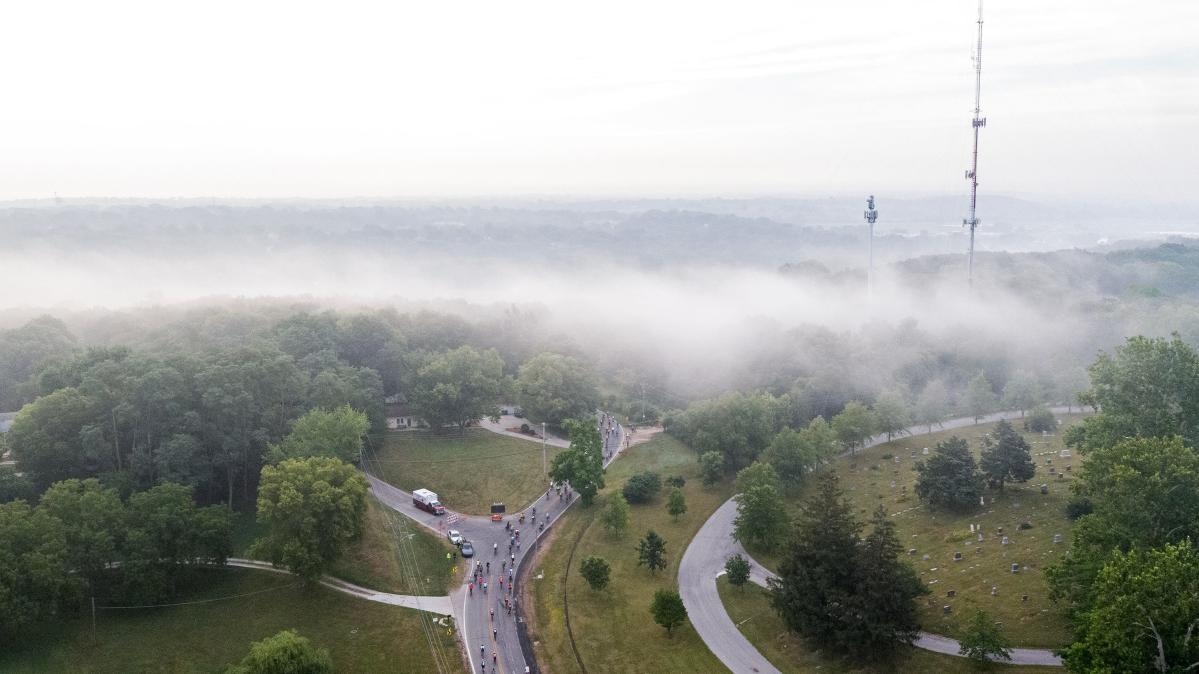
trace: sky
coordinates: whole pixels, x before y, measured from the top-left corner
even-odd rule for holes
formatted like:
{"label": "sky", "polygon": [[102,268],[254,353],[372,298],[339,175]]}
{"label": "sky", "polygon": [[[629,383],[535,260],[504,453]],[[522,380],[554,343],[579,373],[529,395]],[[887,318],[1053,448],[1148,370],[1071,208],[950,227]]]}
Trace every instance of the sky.
{"label": "sky", "polygon": [[[0,23],[0,199],[79,197],[367,198],[501,196],[722,196],[967,192],[977,6],[972,0],[804,2],[472,2],[129,2],[39,2],[10,2]],[[1171,202],[1190,197],[1199,164],[1199,3],[1189,0],[992,0],[985,8],[980,190],[1004,194]]]}

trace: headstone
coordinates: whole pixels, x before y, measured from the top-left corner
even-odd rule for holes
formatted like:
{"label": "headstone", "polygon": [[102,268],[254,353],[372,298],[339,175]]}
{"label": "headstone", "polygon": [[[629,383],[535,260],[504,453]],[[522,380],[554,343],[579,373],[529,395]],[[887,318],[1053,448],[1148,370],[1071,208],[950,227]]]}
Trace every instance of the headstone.
{"label": "headstone", "polygon": [[1025,594],[1023,595],[1022,596],[1022,602],[1027,602],[1029,597],[1029,595]]}
{"label": "headstone", "polygon": [[895,456],[893,461],[894,461],[895,464],[899,464],[900,462],[900,457],[896,456]]}
{"label": "headstone", "polygon": [[1049,469],[1049,473],[1052,474],[1056,474],[1056,468],[1051,466]]}
{"label": "headstone", "polygon": [[917,550],[918,549],[912,548],[908,550],[908,554],[911,556],[916,554]]}
{"label": "headstone", "polygon": [[1048,431],[1043,429],[1042,434],[1043,437],[1047,437],[1048,435]]}
{"label": "headstone", "polygon": [[1046,458],[1046,465],[1052,465],[1052,462],[1053,464],[1052,458]]}
{"label": "headstone", "polygon": [[1002,545],[1008,545],[1009,543],[1009,539],[1007,536],[1003,536],[1001,542]]}
{"label": "headstone", "polygon": [[1071,472],[1071,465],[1067,465],[1065,468],[1066,472]]}
{"label": "headstone", "polygon": [[992,585],[991,590],[991,596],[997,596],[998,592],[997,587]]}
{"label": "headstone", "polygon": [[1064,480],[1065,474],[1063,473],[1058,473],[1057,476],[1057,480],[1060,481]]}
{"label": "headstone", "polygon": [[955,551],[953,557],[954,561],[961,561],[962,559],[962,553],[959,551]]}
{"label": "headstone", "polygon": [[1041,484],[1040,487],[1040,492],[1043,496],[1048,494],[1048,485],[1046,484]]}
{"label": "headstone", "polygon": [[970,525],[969,523],[970,532],[973,533],[975,532],[975,526],[972,522]]}
{"label": "headstone", "polygon": [[893,480],[891,480],[890,483],[890,488],[893,489],[896,487],[896,482]]}
{"label": "headstone", "polygon": [[930,558],[931,557],[927,554],[924,554],[922,558],[923,561],[928,561]]}
{"label": "headstone", "polygon": [[956,590],[948,590],[946,594],[947,598],[954,598],[956,595]]}
{"label": "headstone", "polygon": [[977,535],[977,539],[980,543],[981,542],[984,540],[983,535],[980,531]]}
{"label": "headstone", "polygon": [[997,528],[997,532],[1001,534],[1003,533],[1004,529],[1004,527],[1000,526],[998,527]]}
{"label": "headstone", "polygon": [[952,610],[950,605],[944,605],[943,608],[943,614],[947,614],[951,613]]}
{"label": "headstone", "polygon": [[985,506],[985,498],[984,496],[980,496],[980,506]]}
{"label": "headstone", "polygon": [[930,451],[928,447],[924,447],[921,454],[926,456],[929,455]]}
{"label": "headstone", "polygon": [[1067,448],[1063,448],[1059,453],[1059,458],[1070,458],[1072,455],[1071,450]]}
{"label": "headstone", "polygon": [[1052,542],[1055,544],[1060,544],[1063,540],[1063,535],[1060,533],[1054,533]]}
{"label": "headstone", "polygon": [[1011,573],[1013,574],[1018,573],[1020,565],[1016,563],[1012,563],[1010,569],[1011,567]]}

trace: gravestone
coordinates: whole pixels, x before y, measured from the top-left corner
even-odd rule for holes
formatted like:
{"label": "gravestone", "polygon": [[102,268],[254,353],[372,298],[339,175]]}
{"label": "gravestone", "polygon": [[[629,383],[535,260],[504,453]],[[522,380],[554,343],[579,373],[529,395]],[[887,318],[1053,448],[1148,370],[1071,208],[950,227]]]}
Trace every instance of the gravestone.
{"label": "gravestone", "polygon": [[1020,566],[1018,563],[1012,563],[1010,568],[1012,574],[1015,574],[1019,572]]}
{"label": "gravestone", "polygon": [[956,595],[956,590],[951,590],[947,591],[946,596],[949,598],[954,598]]}
{"label": "gravestone", "polygon": [[981,543],[984,539],[983,535],[980,531],[977,535],[977,540]]}
{"label": "gravestone", "polygon": [[1029,597],[1029,595],[1025,594],[1023,595],[1022,596],[1022,602],[1027,602]]}
{"label": "gravestone", "polygon": [[922,558],[923,561],[928,561],[930,558],[931,557],[927,554],[924,554]]}
{"label": "gravestone", "polygon": [[984,496],[980,496],[980,506],[985,506],[985,498]]}
{"label": "gravestone", "polygon": [[943,608],[943,614],[947,614],[951,613],[952,610],[950,605],[944,605]]}
{"label": "gravestone", "polygon": [[1001,542],[1002,545],[1008,545],[1010,541],[1008,537],[1007,536],[1003,536]]}
{"label": "gravestone", "polygon": [[1056,474],[1056,467],[1052,467],[1052,465],[1049,469],[1049,473],[1052,474]]}
{"label": "gravestone", "polygon": [[1052,542],[1055,544],[1060,544],[1063,540],[1063,535],[1060,533],[1054,533]]}
{"label": "gravestone", "polygon": [[954,562],[955,561],[961,561],[962,559],[962,553],[959,551],[955,551],[953,555]]}
{"label": "gravestone", "polygon": [[895,464],[899,464],[900,462],[900,458],[901,457],[895,456],[893,461]]}
{"label": "gravestone", "polygon": [[1001,534],[1003,533],[1004,529],[1004,527],[1000,526],[998,527],[997,528],[997,532]]}
{"label": "gravestone", "polygon": [[1067,448],[1063,448],[1059,453],[1059,458],[1071,458],[1071,450]]}
{"label": "gravestone", "polygon": [[908,554],[911,556],[916,554],[917,550],[918,549],[912,548],[908,550]]}
{"label": "gravestone", "polygon": [[997,587],[992,585],[991,590],[991,596],[997,596],[998,592]]}
{"label": "gravestone", "polygon": [[1046,484],[1041,484],[1040,487],[1040,492],[1043,496],[1048,494],[1048,485]]}
{"label": "gravestone", "polygon": [[930,451],[928,447],[924,447],[921,454],[926,456],[929,455]]}

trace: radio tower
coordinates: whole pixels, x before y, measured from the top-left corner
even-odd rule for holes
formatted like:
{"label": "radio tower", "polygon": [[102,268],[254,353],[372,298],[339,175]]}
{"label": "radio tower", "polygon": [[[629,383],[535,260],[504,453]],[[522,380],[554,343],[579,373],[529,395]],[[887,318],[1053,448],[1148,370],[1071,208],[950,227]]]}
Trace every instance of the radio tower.
{"label": "radio tower", "polygon": [[963,226],[968,226],[970,233],[968,264],[968,283],[972,288],[973,276],[973,266],[975,231],[980,221],[976,216],[977,189],[978,185],[977,174],[979,129],[986,126],[986,118],[981,116],[980,100],[982,61],[982,35],[983,27],[982,0],[979,0],[978,27],[978,39],[976,51],[974,57],[974,68],[976,72],[975,101],[974,116],[972,121],[973,133],[973,144],[972,167],[965,173],[965,177],[971,181],[970,213],[969,218],[963,219]]}
{"label": "radio tower", "polygon": [[874,226],[878,216],[878,212],[875,207],[874,196],[868,196],[867,209],[864,213],[865,222],[869,225],[869,258],[867,284],[868,298],[872,297],[874,275],[873,258],[873,242]]}

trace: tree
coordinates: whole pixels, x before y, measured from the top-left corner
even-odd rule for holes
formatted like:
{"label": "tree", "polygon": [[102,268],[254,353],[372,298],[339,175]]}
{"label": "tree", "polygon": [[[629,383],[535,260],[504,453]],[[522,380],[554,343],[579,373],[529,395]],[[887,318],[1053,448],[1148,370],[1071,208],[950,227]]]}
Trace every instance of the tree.
{"label": "tree", "polygon": [[1134,549],[1128,552],[1115,551],[1099,572],[1094,585],[1092,606],[1076,620],[1076,641],[1063,651],[1066,667],[1073,672],[1177,672],[1192,671],[1199,666],[1199,554],[1190,540],[1153,549]]}
{"label": "tree", "polygon": [[1075,498],[1089,505],[1091,511],[1078,518],[1071,533],[1072,541],[1070,553],[1046,570],[1055,597],[1064,597],[1076,610],[1085,611],[1089,605],[1096,575],[1112,550],[1150,549],[1185,540],[1199,540],[1199,454],[1184,445],[1180,437],[1168,438],[1128,439],[1111,446],[1090,451],[1072,486]]}
{"label": "tree", "polygon": [[700,467],[701,478],[704,485],[710,487],[719,483],[723,477],[723,457],[721,453],[717,451],[709,451],[700,455],[698,460]]}
{"label": "tree", "polygon": [[271,461],[276,462],[290,458],[305,458],[317,456],[333,457],[348,463],[354,463],[359,460],[363,444],[363,438],[370,429],[370,423],[366,415],[345,405],[331,410],[313,409],[295,421],[291,431],[282,442],[270,448]]}
{"label": "tree", "polygon": [[915,421],[926,427],[931,434],[933,425],[940,424],[949,414],[951,407],[948,389],[941,380],[933,380],[926,384],[917,399],[913,410]]}
{"label": "tree", "polygon": [[61,522],[52,517],[42,508],[31,508],[24,500],[0,504],[0,636],[8,641],[28,625],[56,618],[83,594],[82,578],[75,574]]}
{"label": "tree", "polygon": [[1008,409],[1019,410],[1023,418],[1026,411],[1044,399],[1044,393],[1041,384],[1033,374],[1025,370],[1017,370],[1006,383],[1003,390],[1003,406]]}
{"label": "tree", "polygon": [[347,544],[361,534],[366,506],[367,482],[352,467],[336,459],[324,457],[290,459],[273,466],[263,466],[258,498],[258,519],[267,529],[267,533],[255,546],[255,550],[277,565],[283,566],[309,581],[319,578],[328,566],[341,556]]}
{"label": "tree", "polygon": [[601,522],[607,531],[616,536],[621,536],[628,527],[629,519],[629,505],[621,492],[615,492],[608,499],[607,505],[601,515]]}
{"label": "tree", "polygon": [[517,381],[519,400],[525,414],[531,419],[559,426],[568,418],[587,418],[594,413],[600,401],[594,372],[582,362],[572,357],[544,351],[521,365]]}
{"label": "tree", "polygon": [[34,484],[25,476],[20,473],[12,466],[0,465],[0,504],[20,499],[29,502],[35,500],[37,493]]}
{"label": "tree", "polygon": [[1038,433],[1045,432],[1055,432],[1058,428],[1056,418],[1050,409],[1043,405],[1039,405],[1030,412],[1025,423],[1027,430]]}
{"label": "tree", "polygon": [[105,573],[121,561],[119,543],[123,536],[126,518],[125,508],[116,489],[105,487],[95,478],[84,480],[73,479],[55,483],[42,496],[38,509],[61,523],[68,563],[85,584],[85,588],[90,592],[103,585]]}
{"label": "tree", "polygon": [[590,556],[583,559],[580,563],[579,571],[593,591],[599,591],[604,589],[608,585],[610,578],[610,566],[608,562],[602,558],[595,556]]}
{"label": "tree", "polygon": [[409,396],[409,400],[416,414],[426,420],[436,432],[450,423],[464,429],[467,424],[486,416],[499,416],[495,402],[504,390],[503,362],[495,350],[479,351],[466,345],[428,358],[416,371]]}
{"label": "tree", "polygon": [[674,628],[682,624],[687,619],[687,612],[680,595],[676,591],[664,590],[657,590],[654,595],[650,610],[656,623],[665,628],[669,636]]}
{"label": "tree", "polygon": [[0,409],[15,410],[31,400],[27,384],[39,370],[56,359],[64,358],[77,348],[75,338],[61,321],[49,316],[40,316],[18,328],[0,331]]}
{"label": "tree", "polygon": [[954,436],[937,444],[933,456],[916,464],[918,475],[915,491],[921,500],[927,500],[932,506],[950,510],[965,511],[975,507],[983,491],[983,477],[965,439]]}
{"label": "tree", "polygon": [[747,559],[738,553],[729,558],[726,562],[725,569],[729,583],[736,587],[742,587],[749,580],[751,571],[751,566]]}
{"label": "tree", "polygon": [[1166,437],[1181,435],[1188,447],[1199,447],[1199,354],[1175,333],[1170,340],[1132,337],[1112,354],[1102,353],[1090,369],[1091,388],[1079,396],[1080,402],[1100,410],[1072,429],[1066,441],[1085,450],[1109,446],[1127,437]]}
{"label": "tree", "polygon": [[990,482],[1002,490],[1006,481],[1024,482],[1032,478],[1035,473],[1035,465],[1032,460],[1028,443],[1006,420],[1000,420],[996,425],[992,435],[984,438],[980,464],[983,473]]}
{"label": "tree", "polygon": [[875,403],[872,410],[875,424],[875,431],[886,434],[888,442],[897,434],[904,433],[912,421],[912,414],[902,396],[892,391],[881,395]]}
{"label": "tree", "polygon": [[993,619],[984,610],[977,610],[963,635],[959,641],[960,648],[958,653],[981,665],[998,659],[1011,660],[1011,647],[1009,643],[1004,637]]}
{"label": "tree", "polygon": [[666,508],[667,512],[676,520],[681,515],[687,511],[687,506],[684,493],[679,487],[672,488],[668,497]]}
{"label": "tree", "polygon": [[858,548],[856,576],[858,577],[839,637],[843,644],[853,644],[875,659],[885,660],[894,657],[901,645],[911,645],[918,636],[920,624],[915,600],[929,591],[908,563],[898,557],[901,550],[893,520],[880,505],[872,515],[870,532]]}
{"label": "tree", "polygon": [[653,531],[649,530],[644,538],[639,542],[638,551],[638,566],[645,566],[653,573],[660,569],[664,569],[666,565],[665,552],[666,541]]}
{"label": "tree", "polygon": [[767,393],[747,393],[735,392],[714,400],[701,401],[693,404],[672,419],[669,429],[672,434],[701,454],[712,451],[721,452],[726,472],[732,473],[752,463],[768,445],[773,437],[782,427],[788,416],[787,397],[777,398]]}
{"label": "tree", "polygon": [[780,489],[777,475],[770,465],[757,462],[738,473],[737,484],[740,491],[737,497],[737,515],[734,522],[734,538],[747,545],[768,550],[775,549],[783,540],[787,527],[787,516]]}
{"label": "tree", "polygon": [[190,486],[167,483],[131,495],[128,500],[123,533],[121,574],[125,577],[124,588],[147,600],[173,596],[182,573],[194,566],[212,565],[223,566],[232,549],[233,512],[219,504],[197,509]]}
{"label": "tree", "polygon": [[810,421],[808,426],[798,431],[786,427],[776,435],[763,455],[764,460],[774,467],[786,488],[795,488],[800,484],[805,476],[836,453],[836,437],[827,423],[819,416]]}
{"label": "tree", "polygon": [[313,646],[307,638],[301,636],[294,630],[284,630],[268,638],[251,644],[250,651],[240,664],[226,669],[226,674],[332,674],[334,670],[332,661],[327,650]]}
{"label": "tree", "polygon": [[587,422],[568,420],[565,424],[570,436],[570,444],[568,448],[560,452],[552,459],[549,476],[556,483],[567,483],[580,494],[581,504],[585,507],[590,506],[599,490],[605,486],[601,438],[594,424]]}
{"label": "tree", "polygon": [[842,412],[833,417],[830,423],[833,430],[845,450],[853,451],[864,444],[875,431],[875,424],[873,416],[868,408],[858,401],[852,401],[845,406]]}
{"label": "tree", "polygon": [[[98,433],[99,429],[92,426],[96,416],[95,402],[78,389],[69,387],[57,390],[25,406],[17,416],[8,432],[8,442],[22,471],[29,475],[39,491],[58,481],[70,478],[84,478],[115,467],[115,458],[108,443],[103,442]],[[97,433],[84,433],[84,428],[94,428]]]}
{"label": "tree", "polygon": [[646,471],[630,477],[622,489],[622,493],[628,502],[634,504],[642,504],[647,503],[654,499],[661,490],[661,478],[656,472]]}
{"label": "tree", "polygon": [[976,424],[986,415],[997,410],[999,402],[991,383],[987,378],[984,372],[980,371],[968,384],[966,399],[966,407]]}

